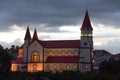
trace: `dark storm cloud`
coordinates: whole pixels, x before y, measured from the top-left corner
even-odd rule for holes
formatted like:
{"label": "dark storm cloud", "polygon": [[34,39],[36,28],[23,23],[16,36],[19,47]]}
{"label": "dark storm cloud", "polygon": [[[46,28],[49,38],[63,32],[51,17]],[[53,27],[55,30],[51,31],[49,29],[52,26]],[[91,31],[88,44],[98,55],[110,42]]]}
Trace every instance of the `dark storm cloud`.
{"label": "dark storm cloud", "polygon": [[[102,23],[108,25],[116,25],[114,26],[120,25],[119,23],[120,19],[120,4],[119,6],[120,1],[118,0],[0,0],[0,30],[6,30],[11,26],[15,24],[18,25],[28,25],[26,24],[32,25],[36,25],[35,27],[39,28],[40,30],[40,26],[37,25],[43,24],[47,24],[47,25],[43,27],[60,27],[58,26],[67,25],[76,25],[82,23],[84,14],[86,7],[89,11],[90,15],[92,21],[98,23]],[[59,31],[59,29],[57,28],[56,31]]]}
{"label": "dark storm cloud", "polygon": [[106,0],[102,1],[104,0],[99,0],[97,3],[92,6],[91,6],[90,10],[91,8],[91,12],[93,20],[95,23],[101,23],[109,26],[106,27],[112,26],[117,27],[115,28],[119,27],[120,23],[119,24],[120,18],[120,4],[119,6],[120,1],[116,0]]}

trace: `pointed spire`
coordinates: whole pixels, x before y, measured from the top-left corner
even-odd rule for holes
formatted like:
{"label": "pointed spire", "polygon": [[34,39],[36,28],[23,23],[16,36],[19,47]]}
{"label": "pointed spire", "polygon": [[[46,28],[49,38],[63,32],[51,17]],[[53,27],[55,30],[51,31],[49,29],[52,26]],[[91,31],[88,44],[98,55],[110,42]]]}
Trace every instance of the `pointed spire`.
{"label": "pointed spire", "polygon": [[38,40],[37,32],[35,28],[33,36],[33,40]]}
{"label": "pointed spire", "polygon": [[27,28],[24,40],[30,40],[31,38],[29,27],[28,25]]}
{"label": "pointed spire", "polygon": [[91,23],[89,17],[89,15],[87,9],[86,11],[83,23],[81,29],[92,29]]}

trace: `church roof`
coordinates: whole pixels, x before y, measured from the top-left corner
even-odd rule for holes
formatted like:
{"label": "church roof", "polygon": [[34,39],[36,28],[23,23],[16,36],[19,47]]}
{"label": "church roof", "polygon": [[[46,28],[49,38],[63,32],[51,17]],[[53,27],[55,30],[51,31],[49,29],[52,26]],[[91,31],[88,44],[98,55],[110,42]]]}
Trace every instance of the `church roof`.
{"label": "church roof", "polygon": [[17,59],[12,61],[12,63],[18,64],[22,63],[22,61],[23,57],[18,57]]}
{"label": "church roof", "polygon": [[89,17],[89,15],[87,9],[86,11],[83,23],[81,29],[92,29],[91,23]]}
{"label": "church roof", "polygon": [[33,36],[33,40],[38,40],[38,37],[36,29],[35,30]]}
{"label": "church roof", "polygon": [[79,62],[79,56],[51,56],[47,57],[46,63],[75,63]]}
{"label": "church roof", "polygon": [[[57,40],[49,41],[45,41],[37,40],[39,44],[41,44],[43,47],[48,48],[80,48],[80,40]],[[18,49],[23,49],[23,47],[24,43],[23,45]],[[31,43],[32,45],[33,40]]]}
{"label": "church roof", "polygon": [[80,46],[80,40],[55,40],[53,41],[40,41],[40,45],[41,43],[44,47],[49,48],[79,48]]}
{"label": "church roof", "polygon": [[24,40],[32,39],[31,38],[29,27],[27,27],[27,29]]}

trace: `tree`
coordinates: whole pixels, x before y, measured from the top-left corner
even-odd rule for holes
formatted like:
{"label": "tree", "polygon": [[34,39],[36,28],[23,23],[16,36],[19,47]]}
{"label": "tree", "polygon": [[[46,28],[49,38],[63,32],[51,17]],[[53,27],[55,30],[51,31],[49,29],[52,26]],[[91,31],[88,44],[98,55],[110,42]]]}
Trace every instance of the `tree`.
{"label": "tree", "polygon": [[1,65],[3,61],[3,57],[4,49],[2,46],[3,45],[0,45],[0,63]]}
{"label": "tree", "polygon": [[10,70],[11,64],[11,58],[8,54],[8,53],[7,49],[4,49],[0,44],[0,60],[1,70],[8,71]]}
{"label": "tree", "polygon": [[113,61],[105,61],[100,64],[99,69],[100,73],[119,73],[120,71],[120,62],[115,60],[111,60]]}
{"label": "tree", "polygon": [[99,72],[102,73],[107,73],[108,69],[108,63],[109,62],[105,61],[101,63],[99,67]]}

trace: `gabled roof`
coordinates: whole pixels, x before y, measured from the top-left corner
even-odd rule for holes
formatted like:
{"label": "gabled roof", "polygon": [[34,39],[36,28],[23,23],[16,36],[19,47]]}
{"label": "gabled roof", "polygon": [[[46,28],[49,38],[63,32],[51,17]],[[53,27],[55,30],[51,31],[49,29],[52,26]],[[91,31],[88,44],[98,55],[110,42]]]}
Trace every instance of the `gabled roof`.
{"label": "gabled roof", "polygon": [[[45,48],[80,48],[80,40],[58,40],[46,41],[36,40],[37,42]],[[18,49],[23,49],[23,47],[24,43],[23,45]],[[30,45],[35,41],[33,40]]]}
{"label": "gabled roof", "polygon": [[47,57],[46,63],[75,63],[79,62],[79,56],[51,56]]}
{"label": "gabled roof", "polygon": [[109,52],[105,50],[94,50],[94,54],[97,54],[108,55],[112,56],[113,55]]}
{"label": "gabled roof", "polygon": [[87,9],[86,11],[83,23],[81,29],[92,29],[91,23],[89,17],[89,15]]}
{"label": "gabled roof", "polygon": [[36,29],[35,28],[33,36],[33,40],[38,40],[38,37]]}
{"label": "gabled roof", "polygon": [[26,33],[24,39],[25,40],[30,40],[31,38],[29,27],[27,27]]}
{"label": "gabled roof", "polygon": [[39,42],[43,47],[50,48],[79,48],[80,46],[80,40],[56,40],[52,41],[39,41]]}
{"label": "gabled roof", "polygon": [[18,57],[17,59],[12,61],[12,63],[18,64],[22,63],[23,57]]}

